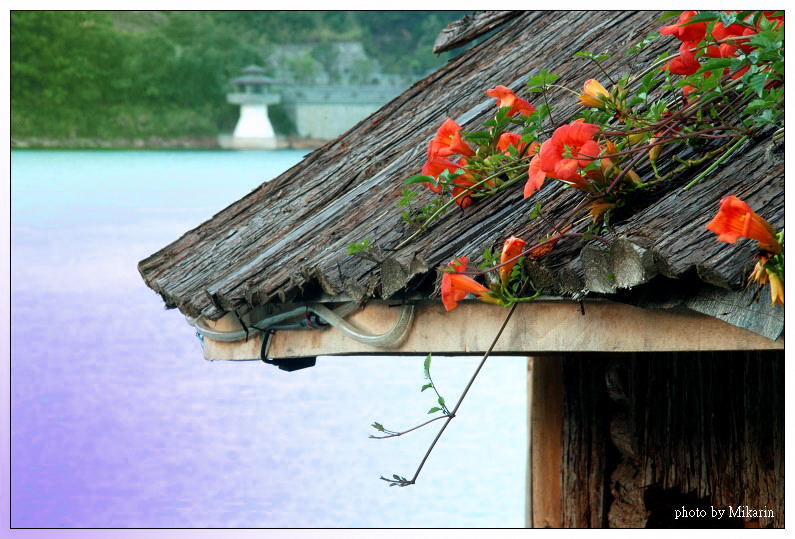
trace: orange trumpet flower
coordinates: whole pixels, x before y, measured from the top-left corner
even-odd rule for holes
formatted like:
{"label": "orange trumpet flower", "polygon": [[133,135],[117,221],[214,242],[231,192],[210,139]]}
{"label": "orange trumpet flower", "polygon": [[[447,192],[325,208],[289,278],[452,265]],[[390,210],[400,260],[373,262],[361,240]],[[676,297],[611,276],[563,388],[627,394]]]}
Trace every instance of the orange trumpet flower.
{"label": "orange trumpet flower", "polygon": [[463,140],[460,134],[461,128],[454,120],[448,118],[437,131],[435,136],[430,142],[428,150],[428,158],[429,160],[435,157],[448,157],[457,154],[465,156],[473,156],[474,152]]}
{"label": "orange trumpet flower", "polygon": [[579,105],[590,108],[603,108],[606,102],[601,98],[609,99],[611,94],[595,79],[589,79],[584,83],[583,92],[579,97]]}
{"label": "orange trumpet flower", "polygon": [[[424,165],[421,172],[422,175],[429,176],[436,178],[446,170],[452,173],[461,168],[459,165],[443,157],[435,157],[428,160]],[[429,181],[422,184],[433,192],[438,194],[442,192],[443,186],[438,184],[435,188]]]}
{"label": "orange trumpet flower", "polygon": [[507,285],[510,279],[511,272],[517,261],[515,260],[509,263],[505,264],[505,262],[519,255],[525,247],[526,243],[525,241],[514,236],[512,236],[505,241],[501,255],[500,262],[502,265],[499,269],[501,282],[503,286]]}
{"label": "orange trumpet flower", "polygon": [[486,91],[487,96],[496,98],[498,108],[507,107],[511,107],[507,116],[513,116],[517,114],[524,116],[529,116],[537,110],[528,102],[516,96],[510,89],[503,85],[499,85],[494,88]]}
{"label": "orange trumpet flower", "polygon": [[706,229],[718,234],[718,241],[734,244],[741,237],[756,240],[759,244],[760,248],[769,252],[777,254],[781,251],[781,247],[776,237],[776,231],[767,221],[751,210],[747,203],[734,196],[726,196],[720,202],[719,211],[710,223],[706,225]]}
{"label": "orange trumpet flower", "polygon": [[[443,305],[448,312],[457,307],[459,301],[463,300],[467,295],[471,293],[477,296],[481,300],[493,303],[499,303],[498,299],[491,297],[489,289],[469,277],[456,273],[445,273],[442,275],[441,290],[441,297]],[[451,261],[447,268],[458,272],[462,272],[466,270],[467,262],[467,257],[460,257]]]}

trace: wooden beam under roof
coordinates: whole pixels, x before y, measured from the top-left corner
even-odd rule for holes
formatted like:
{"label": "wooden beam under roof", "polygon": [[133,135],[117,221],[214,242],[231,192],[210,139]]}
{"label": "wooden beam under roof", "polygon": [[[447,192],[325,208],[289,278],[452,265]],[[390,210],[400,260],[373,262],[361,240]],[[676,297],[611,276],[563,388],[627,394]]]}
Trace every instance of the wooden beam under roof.
{"label": "wooden beam under roof", "polygon": [[[772,340],[705,315],[685,310],[646,309],[607,301],[586,301],[582,304],[570,301],[538,301],[519,305],[493,352],[497,355],[572,352],[633,352],[751,350],[784,349],[784,339]],[[319,330],[279,330],[273,334],[267,352],[269,358],[284,358],[329,355],[400,355],[423,354],[458,355],[481,354],[488,348],[507,311],[477,302],[462,302],[457,309],[448,313],[438,301],[417,304],[415,317],[406,337],[398,346],[386,349],[359,343],[334,328]],[[258,334],[241,343],[223,343],[205,339],[204,350],[205,358],[211,360],[245,360],[260,359],[263,338]],[[387,331],[398,317],[398,309],[385,303],[373,302],[349,317],[350,322],[365,331],[377,334]],[[229,315],[215,322],[207,321],[207,325],[220,330],[240,329],[236,317]]]}

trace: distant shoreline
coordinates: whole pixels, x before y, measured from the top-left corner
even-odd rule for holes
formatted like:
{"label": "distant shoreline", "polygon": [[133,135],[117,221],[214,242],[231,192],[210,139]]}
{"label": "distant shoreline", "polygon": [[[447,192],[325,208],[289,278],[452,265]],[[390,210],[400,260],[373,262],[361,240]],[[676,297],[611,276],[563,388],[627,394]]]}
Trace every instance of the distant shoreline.
{"label": "distant shoreline", "polygon": [[[158,137],[110,139],[82,138],[17,137],[11,136],[11,149],[174,149],[197,150],[221,150],[217,137]],[[283,149],[316,149],[327,143],[329,140],[292,137],[286,137],[287,145]]]}

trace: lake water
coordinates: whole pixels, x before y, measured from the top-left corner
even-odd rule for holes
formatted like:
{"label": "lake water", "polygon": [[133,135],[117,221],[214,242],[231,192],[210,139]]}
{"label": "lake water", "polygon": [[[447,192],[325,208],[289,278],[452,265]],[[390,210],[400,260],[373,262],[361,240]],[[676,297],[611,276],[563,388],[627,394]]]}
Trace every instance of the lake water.
{"label": "lake water", "polygon": [[[301,159],[304,152],[85,151],[13,151],[12,156],[11,344],[12,358],[12,526],[23,527],[522,527],[524,520],[527,443],[525,358],[491,358],[426,465],[416,486],[390,489],[378,476],[396,473],[410,477],[436,431],[436,426],[393,440],[368,440],[373,420],[399,430],[426,420],[425,411],[434,404],[428,392],[422,393],[422,358],[320,357],[316,367],[289,373],[259,362],[205,362],[196,336],[178,311],[164,309],[161,299],[144,285],[135,264]],[[447,402],[455,402],[479,358],[436,358],[431,369]]]}

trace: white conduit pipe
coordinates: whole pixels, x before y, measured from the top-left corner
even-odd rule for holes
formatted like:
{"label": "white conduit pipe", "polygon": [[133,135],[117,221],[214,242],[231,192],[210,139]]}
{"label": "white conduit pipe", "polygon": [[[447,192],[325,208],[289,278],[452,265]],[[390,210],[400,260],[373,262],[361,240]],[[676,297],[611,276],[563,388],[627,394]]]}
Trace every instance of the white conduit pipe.
{"label": "white conduit pipe", "polygon": [[[211,329],[202,323],[202,317],[192,318],[186,316],[187,321],[190,325],[194,326],[203,337],[222,342],[234,342],[244,340],[251,333],[244,330],[230,331],[222,331]],[[262,323],[266,322],[268,326],[303,315],[308,311],[305,307],[300,307],[264,319],[253,325],[253,330],[263,330]]]}
{"label": "white conduit pipe", "polygon": [[[402,340],[411,324],[414,313],[414,305],[408,304],[403,305],[398,319],[392,328],[380,335],[374,335],[363,332],[342,318],[356,309],[356,302],[346,304],[334,311],[320,304],[303,306],[267,318],[259,321],[253,325],[254,330],[264,331],[269,327],[298,316],[304,315],[311,311],[327,323],[338,329],[356,341],[366,344],[379,347],[387,347],[393,345]],[[245,330],[231,331],[218,331],[205,326],[199,318],[186,317],[187,321],[204,337],[221,342],[236,342],[246,339],[248,334]]]}
{"label": "white conduit pipe", "polygon": [[414,311],[414,304],[404,304],[402,308],[398,319],[392,328],[383,334],[377,335],[366,334],[346,321],[335,312],[322,305],[318,305],[310,306],[310,309],[327,322],[355,340],[362,343],[375,346],[384,347],[390,346],[400,341],[405,335],[413,319]]}

